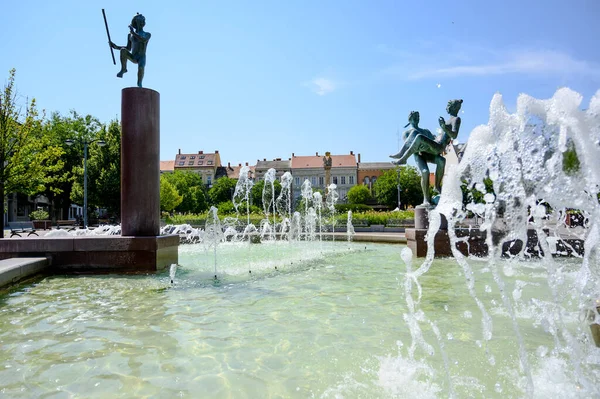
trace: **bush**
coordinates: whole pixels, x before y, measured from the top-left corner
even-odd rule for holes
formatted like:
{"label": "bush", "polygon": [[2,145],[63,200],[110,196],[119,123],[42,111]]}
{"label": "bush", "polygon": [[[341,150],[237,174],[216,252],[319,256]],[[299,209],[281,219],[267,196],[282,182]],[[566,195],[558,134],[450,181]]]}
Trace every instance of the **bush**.
{"label": "bush", "polygon": [[348,211],[352,211],[353,213],[358,212],[364,212],[371,211],[374,209],[373,208],[367,205],[361,204],[336,204],[335,206],[336,212],[341,213],[347,213]]}
{"label": "bush", "polygon": [[351,187],[347,194],[349,203],[352,204],[366,204],[372,197],[369,188],[365,185],[357,185],[352,187]]}
{"label": "bush", "polygon": [[48,212],[42,209],[39,209],[35,211],[32,211],[29,215],[32,221],[33,220],[47,220],[49,219],[49,215]]}

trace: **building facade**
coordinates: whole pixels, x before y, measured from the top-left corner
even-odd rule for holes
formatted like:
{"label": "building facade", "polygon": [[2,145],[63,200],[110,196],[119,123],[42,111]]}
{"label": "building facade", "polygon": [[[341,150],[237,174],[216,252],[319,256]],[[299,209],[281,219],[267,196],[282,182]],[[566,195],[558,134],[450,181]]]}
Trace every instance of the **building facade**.
{"label": "building facade", "polygon": [[[313,189],[319,189],[324,192],[326,187],[330,184],[337,184],[340,203],[347,201],[347,194],[350,188],[357,184],[357,167],[356,156],[351,150],[349,155],[321,155],[317,152],[315,156],[297,156],[293,153],[290,162],[290,166],[293,179],[293,195],[295,200],[301,196],[301,188],[304,181],[309,180]],[[326,181],[326,160],[330,160],[329,181]]]}
{"label": "building facade", "polygon": [[358,184],[366,185],[372,191],[373,186],[377,179],[387,171],[395,169],[397,165],[395,165],[390,162],[360,162],[359,160],[357,173],[358,175]]}
{"label": "building facade", "polygon": [[257,160],[255,167],[255,171],[254,175],[257,182],[263,180],[266,173],[271,168],[275,169],[276,173],[276,178],[279,182],[284,173],[292,171],[291,166],[291,158],[287,160],[283,160],[280,158],[276,158],[271,161],[267,161],[266,159],[261,160]]}
{"label": "building facade", "polygon": [[198,153],[190,154],[182,154],[180,149],[175,158],[174,165],[174,170],[191,171],[200,175],[205,185],[209,188],[211,187],[217,175],[217,170],[221,165],[221,159],[218,149],[213,153],[204,153],[204,151],[198,151]]}

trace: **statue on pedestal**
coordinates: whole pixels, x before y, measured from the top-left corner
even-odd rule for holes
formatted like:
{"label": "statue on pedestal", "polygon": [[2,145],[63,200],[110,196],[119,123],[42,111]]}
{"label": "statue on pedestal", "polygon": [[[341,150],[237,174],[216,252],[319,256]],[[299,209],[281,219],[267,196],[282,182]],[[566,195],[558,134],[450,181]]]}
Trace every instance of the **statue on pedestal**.
{"label": "statue on pedestal", "polygon": [[438,201],[432,200],[429,190],[429,177],[430,171],[427,163],[432,163],[436,164],[435,182],[435,189],[441,194],[441,184],[444,174],[446,161],[443,155],[447,146],[457,137],[459,131],[461,120],[457,115],[460,110],[463,100],[449,100],[446,110],[450,115],[448,122],[442,117],[439,118],[439,125],[442,131],[441,135],[436,138],[428,129],[420,128],[418,125],[420,117],[418,111],[412,111],[409,115],[409,122],[405,127],[412,126],[403,133],[404,144],[401,150],[396,154],[389,156],[398,160],[392,162],[398,166],[404,164],[412,154],[421,174],[421,186],[424,198],[424,202],[419,207],[431,208]]}
{"label": "statue on pedestal", "polygon": [[123,74],[127,72],[127,62],[128,60],[134,63],[138,64],[138,75],[137,86],[142,88],[142,82],[144,75],[146,60],[146,50],[148,42],[151,38],[151,34],[143,30],[145,23],[145,17],[141,14],[137,13],[133,18],[131,23],[126,46],[118,46],[109,39],[109,43],[112,48],[120,51],[121,69],[117,75],[117,77],[122,78]]}

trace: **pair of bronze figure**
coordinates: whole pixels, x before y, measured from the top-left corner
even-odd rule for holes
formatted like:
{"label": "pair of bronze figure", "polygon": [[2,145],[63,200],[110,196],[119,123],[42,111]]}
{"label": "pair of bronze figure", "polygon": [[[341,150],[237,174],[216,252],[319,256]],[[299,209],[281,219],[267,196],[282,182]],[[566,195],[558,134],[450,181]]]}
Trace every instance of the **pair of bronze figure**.
{"label": "pair of bronze figure", "polygon": [[442,131],[441,135],[436,138],[428,129],[419,128],[419,112],[413,110],[409,115],[409,122],[405,127],[412,126],[403,133],[404,145],[398,153],[389,156],[398,160],[392,163],[399,165],[405,164],[412,154],[421,174],[421,186],[424,198],[424,201],[421,207],[431,207],[433,203],[437,203],[437,201],[432,201],[429,188],[429,170],[428,163],[432,163],[436,164],[435,182],[435,189],[441,194],[441,185],[445,170],[446,161],[442,154],[446,151],[446,147],[457,137],[461,122],[461,118],[457,116],[462,104],[463,100],[449,100],[446,110],[450,115],[448,122],[442,117],[439,118],[439,125]]}

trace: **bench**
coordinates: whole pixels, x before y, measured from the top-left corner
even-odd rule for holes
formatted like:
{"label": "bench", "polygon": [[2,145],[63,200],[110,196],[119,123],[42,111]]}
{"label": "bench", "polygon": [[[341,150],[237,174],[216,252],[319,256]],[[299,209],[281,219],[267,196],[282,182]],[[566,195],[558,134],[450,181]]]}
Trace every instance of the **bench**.
{"label": "bench", "polygon": [[56,221],[57,229],[60,229],[62,225],[62,227],[67,227],[67,230],[70,231],[76,230],[78,223],[76,220],[58,220]]}
{"label": "bench", "polygon": [[33,234],[39,236],[33,226],[33,222],[29,221],[30,222],[8,222],[8,226],[10,229],[11,233],[10,237],[16,236],[21,237],[21,233],[28,233],[27,237]]}

